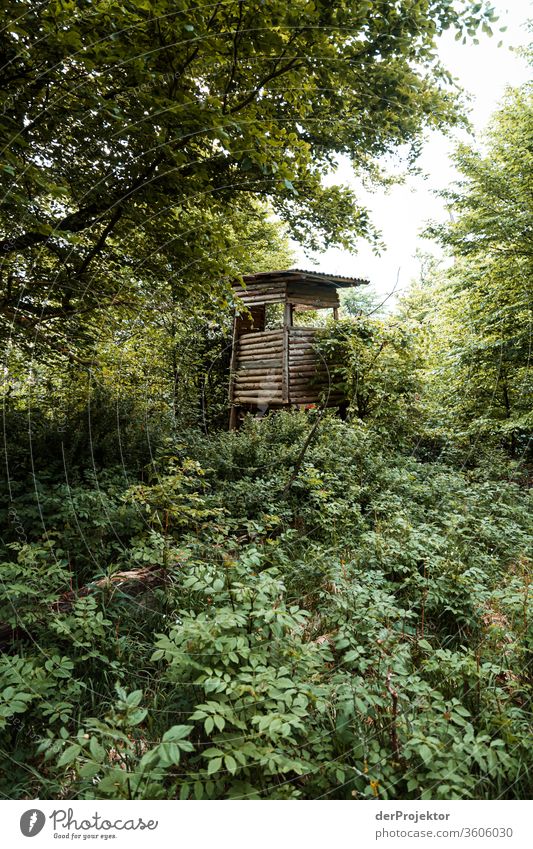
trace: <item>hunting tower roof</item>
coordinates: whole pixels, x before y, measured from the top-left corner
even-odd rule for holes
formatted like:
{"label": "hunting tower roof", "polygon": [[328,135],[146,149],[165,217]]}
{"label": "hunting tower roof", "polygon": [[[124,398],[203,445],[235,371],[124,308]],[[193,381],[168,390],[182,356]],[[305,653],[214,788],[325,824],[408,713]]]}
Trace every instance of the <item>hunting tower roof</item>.
{"label": "hunting tower roof", "polygon": [[284,280],[293,282],[322,284],[339,288],[348,288],[360,285],[368,285],[369,281],[365,279],[328,274],[323,272],[309,271],[296,269],[262,272],[253,274],[243,275],[244,284],[263,283],[276,280]]}

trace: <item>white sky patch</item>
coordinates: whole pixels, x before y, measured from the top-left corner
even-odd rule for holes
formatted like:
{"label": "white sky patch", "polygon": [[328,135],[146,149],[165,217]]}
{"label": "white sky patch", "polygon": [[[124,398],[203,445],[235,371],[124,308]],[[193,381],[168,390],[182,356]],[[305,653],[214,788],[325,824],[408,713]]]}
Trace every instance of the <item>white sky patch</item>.
{"label": "white sky patch", "polygon": [[[401,293],[418,274],[420,265],[415,256],[417,250],[439,254],[438,246],[422,238],[420,234],[429,220],[445,221],[447,216],[443,200],[435,195],[436,191],[447,187],[458,176],[450,156],[459,141],[474,142],[473,136],[456,129],[447,137],[434,131],[429,134],[418,163],[426,177],[416,176],[408,178],[405,184],[372,193],[360,189],[347,162],[342,162],[331,182],[342,183],[356,187],[360,201],[369,208],[373,221],[381,232],[387,249],[378,256],[361,240],[359,252],[355,254],[333,248],[314,257],[319,263],[315,266],[297,245],[293,246],[297,253],[296,267],[310,268],[335,274],[368,278],[383,297],[392,291],[398,278],[396,293]],[[533,12],[520,0],[494,0],[493,5],[500,19],[493,25],[493,38],[479,32],[479,46],[455,41],[453,30],[441,37],[439,52],[443,63],[471,97],[470,116],[476,143],[503,97],[507,86],[519,86],[530,78],[530,70],[526,61],[512,49],[527,45],[531,38],[525,24]],[[508,26],[504,33],[498,32],[501,26]]]}

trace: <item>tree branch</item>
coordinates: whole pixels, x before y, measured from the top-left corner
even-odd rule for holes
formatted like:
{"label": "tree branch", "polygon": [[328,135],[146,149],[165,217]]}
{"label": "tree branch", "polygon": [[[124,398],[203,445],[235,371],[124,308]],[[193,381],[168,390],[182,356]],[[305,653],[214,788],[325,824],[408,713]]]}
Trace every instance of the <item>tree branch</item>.
{"label": "tree branch", "polygon": [[291,70],[301,61],[299,57],[295,57],[279,69],[278,66],[260,82],[256,86],[244,99],[229,110],[230,114],[234,114],[252,102],[259,92],[267,83]]}
{"label": "tree branch", "polygon": [[238,61],[238,48],[241,32],[243,13],[243,6],[242,1],[239,4],[239,9],[237,25],[233,36],[232,49],[232,64],[230,72],[223,96],[223,103],[222,110],[223,114],[226,114],[227,106],[227,100],[235,79]]}
{"label": "tree branch", "polygon": [[118,205],[123,203],[144,186],[164,157],[161,152],[145,171],[126,189],[115,192],[106,202],[93,203],[66,216],[54,227],[52,234],[47,234],[31,231],[12,238],[6,238],[0,241],[0,252],[6,255],[46,242],[54,235],[64,232],[80,232],[95,223],[107,212]]}
{"label": "tree branch", "polygon": [[104,229],[96,243],[86,256],[77,272],[78,276],[84,273],[87,269],[90,263],[98,253],[100,253],[103,248],[108,237],[122,216],[123,210],[121,206],[117,206],[110,220]]}

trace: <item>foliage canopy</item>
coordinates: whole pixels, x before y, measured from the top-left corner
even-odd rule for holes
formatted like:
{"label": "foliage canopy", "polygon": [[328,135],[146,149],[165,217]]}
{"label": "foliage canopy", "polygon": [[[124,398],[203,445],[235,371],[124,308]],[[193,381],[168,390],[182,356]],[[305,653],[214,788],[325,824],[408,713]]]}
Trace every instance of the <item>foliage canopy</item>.
{"label": "foliage canopy", "polygon": [[118,5],[107,0],[57,0],[47,4],[9,0],[0,42],[6,61],[1,72],[2,110],[0,125],[4,158],[0,174],[5,201],[1,219],[2,315],[7,326],[24,335],[34,334],[46,319],[50,334],[80,336],[80,314],[131,303],[140,288],[148,293],[170,277],[187,297],[210,292],[226,275],[243,270],[227,261],[228,245],[256,199],[267,200],[303,243],[352,245],[355,236],[372,234],[368,217],[348,188],[322,185],[322,177],[340,153],[349,156],[356,170],[374,172],[376,158],[405,144],[415,153],[424,126],[444,126],[458,120],[450,78],[436,57],[435,38],[450,26],[469,36],[495,16],[489,5],[451,0],[403,0],[399,3],[338,0],[297,0],[289,5],[281,0],[219,0],[208,5],[176,0],[129,0]]}

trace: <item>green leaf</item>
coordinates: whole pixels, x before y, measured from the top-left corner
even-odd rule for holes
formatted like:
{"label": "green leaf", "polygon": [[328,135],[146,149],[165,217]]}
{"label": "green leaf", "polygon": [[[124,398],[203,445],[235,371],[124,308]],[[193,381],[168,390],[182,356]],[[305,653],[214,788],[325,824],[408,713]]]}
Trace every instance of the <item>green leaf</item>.
{"label": "green leaf", "polygon": [[190,734],[194,726],[190,725],[176,725],[167,730],[163,735],[162,742],[171,742],[182,739]]}
{"label": "green leaf", "polygon": [[231,774],[235,774],[237,770],[237,764],[234,758],[230,755],[225,755],[224,761],[226,768]]}
{"label": "green leaf", "polygon": [[126,699],[126,703],[131,707],[135,707],[139,705],[142,699],[143,694],[142,690],[137,690],[132,692],[128,695]]}
{"label": "green leaf", "polygon": [[96,776],[101,768],[101,763],[96,763],[91,761],[87,761],[79,770],[79,775],[83,778],[91,779]]}
{"label": "green leaf", "polygon": [[222,758],[217,757],[210,760],[207,769],[207,775],[211,775],[219,771],[221,767],[222,763]]}
{"label": "green leaf", "polygon": [[72,744],[66,748],[60,757],[57,763],[58,767],[69,765],[77,758],[81,751],[81,746],[76,744]]}
{"label": "green leaf", "polygon": [[105,750],[100,744],[96,738],[91,737],[89,744],[89,749],[92,755],[97,762],[101,763],[104,761],[106,754]]}

